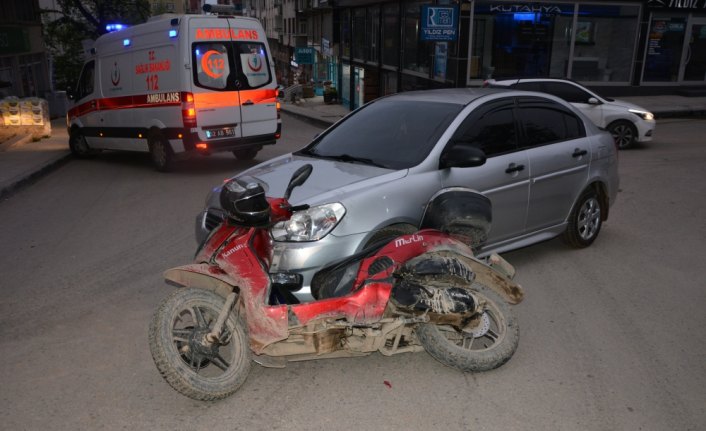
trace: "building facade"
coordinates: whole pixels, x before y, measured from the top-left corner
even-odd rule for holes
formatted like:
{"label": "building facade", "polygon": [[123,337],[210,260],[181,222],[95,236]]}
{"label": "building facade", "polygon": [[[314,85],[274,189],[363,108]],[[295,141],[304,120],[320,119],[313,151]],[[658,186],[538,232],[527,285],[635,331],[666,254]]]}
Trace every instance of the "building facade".
{"label": "building facade", "polygon": [[11,95],[21,97],[43,97],[50,89],[50,85],[46,50],[43,43],[40,10],[37,0],[4,0],[2,13],[0,15],[0,98]]}
{"label": "building facade", "polygon": [[[667,93],[684,88],[706,88],[706,0],[588,1],[533,1],[477,0],[458,2],[439,0],[434,2],[413,0],[380,2],[355,0],[339,0],[332,16],[338,33],[334,38],[340,70],[342,102],[352,108],[376,97],[395,92],[443,87],[481,86],[485,79],[519,77],[558,77],[571,79],[618,94],[636,90]],[[447,17],[458,14],[453,20],[456,33],[444,40],[434,40],[434,33],[440,33],[442,12]]]}

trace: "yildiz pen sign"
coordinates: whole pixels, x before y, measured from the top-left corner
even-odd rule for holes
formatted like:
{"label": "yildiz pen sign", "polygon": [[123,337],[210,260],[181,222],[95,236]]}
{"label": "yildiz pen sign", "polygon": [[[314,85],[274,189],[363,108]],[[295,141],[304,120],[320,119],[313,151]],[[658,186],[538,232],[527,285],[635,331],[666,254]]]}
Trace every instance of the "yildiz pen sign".
{"label": "yildiz pen sign", "polygon": [[422,6],[421,17],[420,41],[456,41],[458,36],[458,23],[459,11],[458,6],[432,6],[427,5]]}

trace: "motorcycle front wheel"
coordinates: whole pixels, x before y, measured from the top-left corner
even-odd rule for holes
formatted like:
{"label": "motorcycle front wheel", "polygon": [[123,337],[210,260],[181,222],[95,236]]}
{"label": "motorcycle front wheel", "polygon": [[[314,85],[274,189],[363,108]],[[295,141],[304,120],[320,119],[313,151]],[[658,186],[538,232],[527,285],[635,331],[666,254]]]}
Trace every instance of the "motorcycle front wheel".
{"label": "motorcycle front wheel", "polygon": [[465,372],[487,371],[499,367],[508,361],[513,355],[519,343],[519,327],[516,318],[509,305],[499,296],[489,288],[479,283],[474,283],[470,288],[479,300],[485,302],[484,311],[469,326],[460,330],[448,325],[439,325],[428,323],[420,325],[416,331],[419,341],[427,352],[433,357],[442,363]]}
{"label": "motorcycle front wheel", "polygon": [[149,330],[149,343],[152,356],[159,371],[168,384],[185,396],[198,400],[213,400],[222,399],[234,393],[243,384],[249,373],[251,361],[247,329],[240,316],[231,312],[225,323],[219,341],[211,344],[204,341],[206,336],[212,329],[225,302],[223,298],[212,292],[200,289],[182,288],[177,290],[163,301],[152,319]]}

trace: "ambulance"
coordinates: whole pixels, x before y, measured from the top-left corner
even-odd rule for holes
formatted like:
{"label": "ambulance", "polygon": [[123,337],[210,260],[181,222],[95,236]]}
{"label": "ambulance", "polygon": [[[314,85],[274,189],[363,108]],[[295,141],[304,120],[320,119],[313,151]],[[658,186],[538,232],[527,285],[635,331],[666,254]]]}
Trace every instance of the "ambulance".
{"label": "ambulance", "polygon": [[96,40],[84,65],[76,86],[68,95],[72,103],[67,114],[70,150],[78,157],[87,157],[101,150],[119,150],[149,152],[156,168],[161,171],[168,171],[175,160],[191,155],[230,151],[240,160],[252,160],[264,145],[275,144],[281,133],[281,123],[274,64],[264,31],[259,21],[249,17],[204,15],[159,15],[142,24],[105,34]]}

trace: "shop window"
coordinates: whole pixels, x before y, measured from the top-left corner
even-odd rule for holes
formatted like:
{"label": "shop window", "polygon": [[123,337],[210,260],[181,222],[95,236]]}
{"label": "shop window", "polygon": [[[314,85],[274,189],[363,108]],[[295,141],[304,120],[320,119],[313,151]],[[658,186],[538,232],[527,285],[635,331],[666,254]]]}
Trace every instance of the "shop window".
{"label": "shop window", "polygon": [[382,32],[382,64],[395,67],[399,66],[400,45],[399,40],[399,7],[398,3],[389,3],[382,6],[382,17],[383,21]]}
{"label": "shop window", "polygon": [[351,53],[351,39],[350,16],[350,9],[345,9],[341,11],[340,18],[341,44],[342,56],[350,59]]}
{"label": "shop window", "polygon": [[636,5],[587,4],[579,4],[578,16],[574,33],[574,54],[570,76],[573,79],[583,81],[599,81],[626,82],[630,80],[636,40],[638,32],[638,20],[640,8]]}
{"label": "shop window", "polygon": [[373,62],[378,62],[379,58],[379,44],[378,46],[380,35],[380,8],[376,6],[368,8],[367,25],[367,29],[366,34],[369,35],[368,52],[367,60]]}
{"label": "shop window", "polygon": [[433,44],[419,41],[419,37],[421,6],[428,3],[422,2],[413,2],[411,3],[405,3],[404,14],[404,59],[403,68],[411,71],[429,74],[432,55],[432,48]]}
{"label": "shop window", "polygon": [[570,45],[571,26],[574,14],[574,3],[560,3],[542,6],[532,3],[497,4],[497,2],[477,1],[473,26],[473,37],[469,70],[471,78],[542,77],[564,77],[565,73]]}
{"label": "shop window", "polygon": [[366,47],[366,9],[363,8],[353,9],[353,22],[352,26],[353,32],[353,44],[352,48],[353,52],[353,58],[363,61],[365,59]]}
{"label": "shop window", "polygon": [[643,80],[657,82],[676,82],[678,78],[686,27],[686,19],[681,17],[663,18],[665,17],[653,17],[649,29],[648,43]]}

